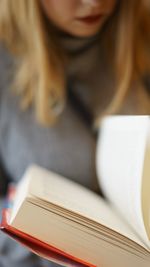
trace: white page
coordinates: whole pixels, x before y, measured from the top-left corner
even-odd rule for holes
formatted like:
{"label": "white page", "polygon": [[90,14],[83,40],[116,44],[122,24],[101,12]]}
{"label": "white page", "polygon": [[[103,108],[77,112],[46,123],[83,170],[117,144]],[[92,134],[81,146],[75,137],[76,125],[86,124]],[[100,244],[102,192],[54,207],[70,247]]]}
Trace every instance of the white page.
{"label": "white page", "polygon": [[110,116],[103,120],[98,140],[97,149],[96,161],[97,173],[99,178],[99,182],[106,195],[111,202],[119,211],[124,218],[136,231],[147,245],[150,246],[150,243],[148,239],[143,220],[142,209],[142,198],[141,200],[142,182],[143,167],[146,144],[148,136],[148,130],[150,122],[149,116]]}
{"label": "white page", "polygon": [[81,186],[76,183],[65,178],[58,174],[54,173],[35,165],[26,170],[25,178],[30,180],[28,192],[28,197],[39,198],[65,208],[65,209],[70,210],[85,217],[95,221],[131,239],[142,246],[146,248],[143,243],[132,231],[124,221],[120,218],[118,216],[109,204],[105,201],[99,196],[95,194],[91,191]]}
{"label": "white page", "polygon": [[145,158],[144,167],[143,175],[142,192],[142,207],[143,215],[145,226],[148,235],[149,241],[150,239],[150,133],[148,139],[148,140],[146,148]]}

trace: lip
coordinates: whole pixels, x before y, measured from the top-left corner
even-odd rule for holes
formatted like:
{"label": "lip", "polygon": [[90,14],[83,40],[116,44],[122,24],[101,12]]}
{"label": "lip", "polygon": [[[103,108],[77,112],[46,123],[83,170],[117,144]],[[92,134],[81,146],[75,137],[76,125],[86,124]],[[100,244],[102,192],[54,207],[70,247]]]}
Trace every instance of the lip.
{"label": "lip", "polygon": [[99,22],[103,16],[104,15],[99,14],[98,15],[90,16],[85,17],[77,18],[78,21],[88,24],[94,24]]}

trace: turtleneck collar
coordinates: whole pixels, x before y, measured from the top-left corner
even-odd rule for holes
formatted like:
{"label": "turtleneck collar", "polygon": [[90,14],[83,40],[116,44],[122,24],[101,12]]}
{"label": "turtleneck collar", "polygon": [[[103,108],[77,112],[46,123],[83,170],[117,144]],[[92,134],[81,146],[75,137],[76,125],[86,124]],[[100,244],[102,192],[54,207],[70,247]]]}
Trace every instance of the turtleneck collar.
{"label": "turtleneck collar", "polygon": [[73,36],[59,30],[58,35],[59,42],[62,48],[66,52],[70,55],[72,56],[77,55],[83,53],[85,53],[92,47],[97,43],[100,38],[100,33],[98,33],[95,35],[91,37],[77,37]]}

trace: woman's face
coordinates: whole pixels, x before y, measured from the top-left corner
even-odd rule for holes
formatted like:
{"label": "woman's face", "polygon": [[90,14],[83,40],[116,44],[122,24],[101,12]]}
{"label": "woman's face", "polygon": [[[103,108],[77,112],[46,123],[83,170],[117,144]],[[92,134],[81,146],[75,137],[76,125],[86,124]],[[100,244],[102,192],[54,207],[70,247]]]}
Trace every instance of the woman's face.
{"label": "woman's face", "polygon": [[64,31],[72,35],[80,37],[89,37],[97,33],[102,27],[104,23],[113,12],[114,11],[117,0],[40,0],[43,9],[45,13],[52,23],[59,28]]}

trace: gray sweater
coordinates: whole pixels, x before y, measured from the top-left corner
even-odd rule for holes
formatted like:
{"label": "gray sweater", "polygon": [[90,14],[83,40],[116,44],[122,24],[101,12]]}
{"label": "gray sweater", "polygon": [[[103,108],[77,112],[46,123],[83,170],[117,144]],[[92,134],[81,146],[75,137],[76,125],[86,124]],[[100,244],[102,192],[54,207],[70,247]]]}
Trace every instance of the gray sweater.
{"label": "gray sweater", "polygon": [[[95,161],[96,139],[90,128],[86,125],[84,120],[77,111],[71,104],[68,97],[66,106],[58,122],[54,127],[44,128],[35,122],[34,113],[31,107],[27,112],[21,112],[19,108],[19,99],[10,91],[12,68],[13,58],[5,48],[1,44],[0,49],[0,155],[1,167],[5,170],[6,176],[15,181],[19,181],[25,170],[31,163],[35,163],[71,179],[89,188],[94,189],[96,178]],[[114,81],[110,71],[110,67],[96,38],[91,40],[75,40],[71,37],[67,42],[62,38],[62,45],[67,48],[70,55],[70,62],[69,67],[66,71],[69,83],[72,88],[78,95],[89,111],[96,114],[104,108],[110,100],[114,92]],[[31,267],[42,267],[42,261],[36,256],[27,251],[23,248],[0,233],[0,267],[22,267],[26,266]],[[138,101],[133,91],[123,108],[121,113],[136,113],[146,114],[148,111],[142,107],[139,109]],[[4,180],[2,176],[0,178],[1,188],[4,182]],[[45,266],[51,266],[51,263],[44,262]]]}

